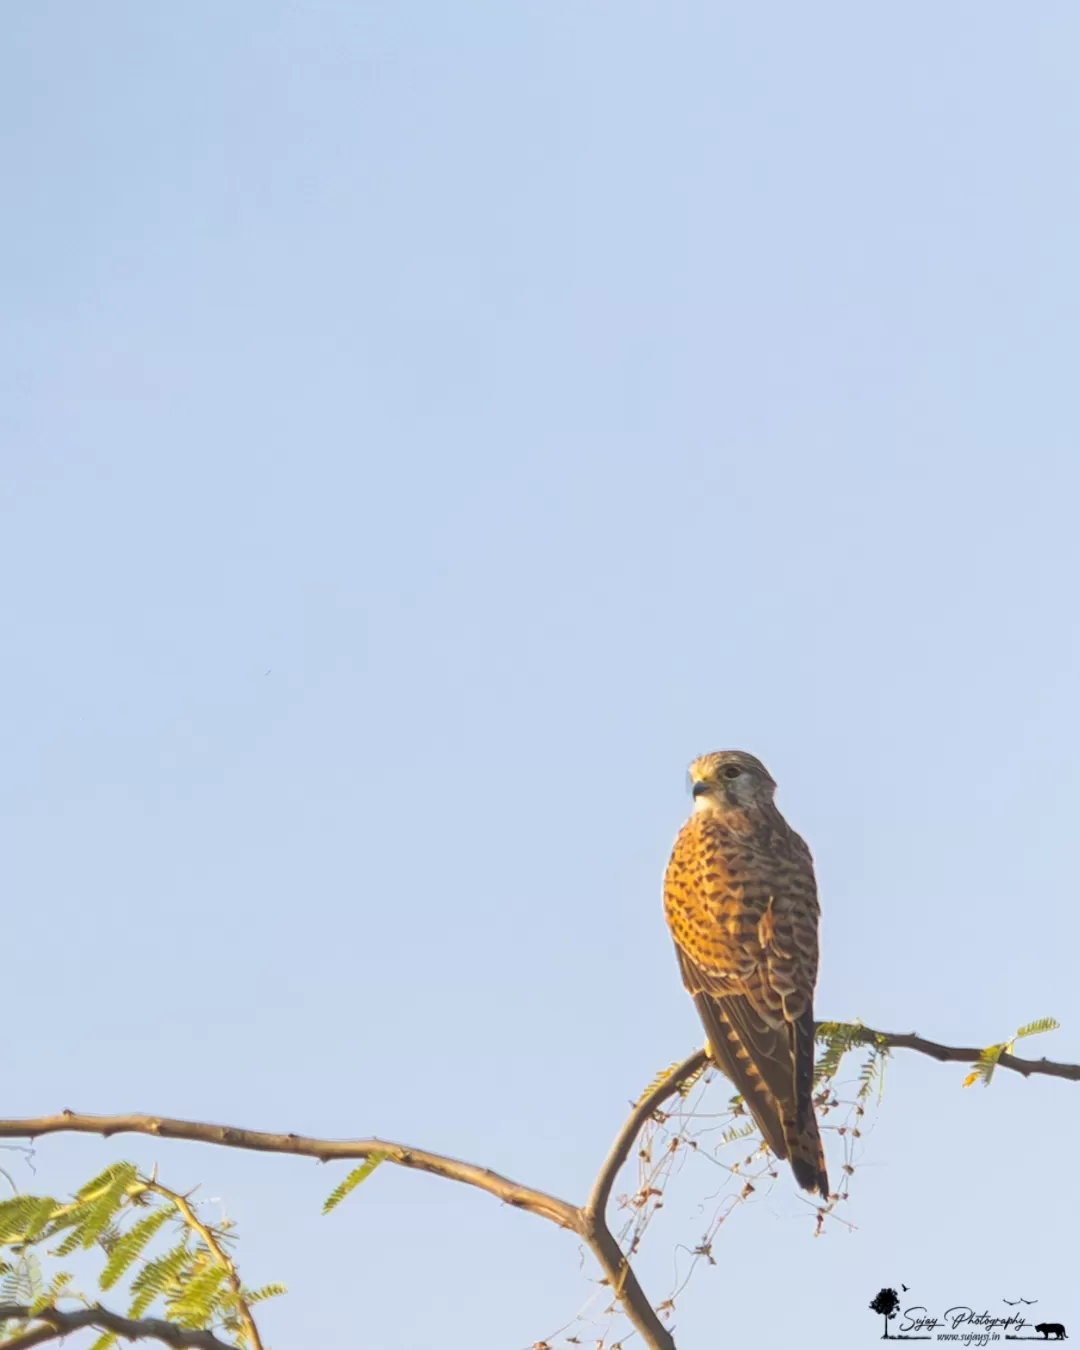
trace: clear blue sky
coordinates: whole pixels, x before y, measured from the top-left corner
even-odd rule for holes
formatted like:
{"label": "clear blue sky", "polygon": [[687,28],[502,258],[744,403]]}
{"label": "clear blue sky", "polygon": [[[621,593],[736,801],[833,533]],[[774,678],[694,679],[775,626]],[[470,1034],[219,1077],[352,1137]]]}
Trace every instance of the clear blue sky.
{"label": "clear blue sky", "polygon": [[[6,7],[0,44],[3,663],[3,1115],[140,1109],[298,1132],[385,1136],[469,1158],[580,1200],[631,1096],[701,1036],[661,921],[660,884],[694,754],[733,745],[762,756],[817,860],[824,912],[818,1014],[983,1043],[1045,1013],[1065,1024],[1032,1052],[1080,1059],[1075,842],[1080,792],[1076,528],[1080,302],[1080,14],[1074,4],[461,3],[36,1]],[[906,1283],[928,1305],[1037,1298],[1044,1317],[1075,1322],[1076,1086],[1004,1076],[963,1093],[961,1067],[897,1058],[840,1226],[817,1242],[788,1176],[720,1231],[717,1268],[699,1273],[678,1307],[679,1350],[748,1344],[866,1347],[881,1330],[865,1305],[882,1284]],[[243,1275],[291,1285],[263,1321],[275,1350],[521,1350],[572,1316],[591,1290],[572,1237],[473,1191],[386,1167],[329,1219],[318,1208],[341,1170],[183,1144],[55,1138],[41,1142],[27,1187],[72,1188],[109,1157],[158,1160],[168,1184],[222,1197],[241,1226]],[[703,1168],[650,1236],[639,1272],[658,1298],[670,1283],[673,1243],[696,1239],[716,1173]]]}

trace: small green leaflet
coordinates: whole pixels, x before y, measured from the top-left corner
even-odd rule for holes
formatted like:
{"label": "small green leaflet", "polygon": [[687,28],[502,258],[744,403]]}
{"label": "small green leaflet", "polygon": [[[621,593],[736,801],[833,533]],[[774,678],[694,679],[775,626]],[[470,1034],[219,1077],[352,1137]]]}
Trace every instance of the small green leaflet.
{"label": "small green leaflet", "polygon": [[993,1044],[982,1051],[979,1058],[963,1081],[962,1086],[966,1088],[980,1080],[988,1087],[1002,1054],[1012,1054],[1014,1045],[1017,1039],[1034,1035],[1057,1029],[1060,1025],[1053,1017],[1045,1017],[1021,1026],[1007,1042]]}
{"label": "small green leaflet", "polygon": [[176,1206],[170,1203],[159,1207],[137,1223],[122,1236],[113,1247],[105,1267],[99,1279],[99,1285],[102,1290],[110,1289],[141,1254],[146,1245],[162,1225],[176,1214]]}
{"label": "small green leaflet", "polygon": [[1016,1039],[1057,1029],[1061,1026],[1053,1017],[1045,1017],[1027,1024],[1018,1029],[1016,1033]]}
{"label": "small green leaflet", "polygon": [[281,1296],[287,1293],[287,1288],[283,1283],[273,1282],[251,1291],[245,1287],[241,1291],[244,1301],[250,1306],[269,1298]]}
{"label": "small green leaflet", "polygon": [[388,1155],[382,1152],[373,1152],[363,1163],[353,1170],[327,1198],[323,1205],[322,1213],[327,1214],[334,1208],[357,1186],[367,1178]]}

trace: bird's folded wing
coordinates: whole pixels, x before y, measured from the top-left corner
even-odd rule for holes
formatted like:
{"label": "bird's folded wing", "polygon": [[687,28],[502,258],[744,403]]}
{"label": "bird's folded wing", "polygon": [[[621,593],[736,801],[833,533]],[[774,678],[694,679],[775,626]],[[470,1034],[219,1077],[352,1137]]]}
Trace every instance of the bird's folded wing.
{"label": "bird's folded wing", "polygon": [[704,989],[700,973],[683,951],[676,947],[684,983],[692,995],[708,1037],[711,1057],[740,1093],[773,1153],[782,1160],[788,1156],[783,1119],[785,1102],[794,1118],[794,1074],[785,1031],[768,1028],[754,1012],[747,999],[740,995],[717,996]]}

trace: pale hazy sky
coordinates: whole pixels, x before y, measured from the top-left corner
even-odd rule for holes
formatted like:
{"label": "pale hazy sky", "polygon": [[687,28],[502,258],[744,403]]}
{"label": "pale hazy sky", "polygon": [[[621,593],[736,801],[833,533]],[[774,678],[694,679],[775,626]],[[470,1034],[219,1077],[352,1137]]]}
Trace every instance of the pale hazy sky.
{"label": "pale hazy sky", "polygon": [[[4,7],[0,45],[3,657],[4,1115],[140,1109],[298,1132],[385,1136],[478,1161],[580,1200],[632,1096],[701,1036],[662,922],[659,887],[694,754],[729,745],[755,751],[780,781],[779,805],[815,850],[824,909],[818,1015],[985,1043],[1044,1013],[1064,1023],[1031,1052],[1080,1059],[1075,842],[1080,789],[1076,543],[1080,298],[1080,13],[1074,3],[676,3],[26,0]],[[964,1093],[962,1067],[897,1057],[840,1226],[818,1241],[788,1175],[731,1221],[678,1306],[679,1350],[747,1345],[869,1346],[882,1327],[865,1306],[881,1285],[903,1282],[928,1306],[1034,1298],[1043,1317],[1080,1323],[1074,1252],[1076,1086],[1008,1076]],[[56,1137],[41,1142],[26,1188],[72,1189],[110,1157],[159,1162],[167,1184],[223,1197],[240,1226],[244,1278],[291,1285],[262,1321],[275,1350],[522,1350],[571,1317],[591,1290],[572,1237],[475,1192],[385,1166],[331,1218],[318,1211],[341,1169],[180,1144]],[[649,1235],[638,1272],[658,1298],[670,1284],[675,1242],[696,1240],[719,1175],[702,1164]]]}

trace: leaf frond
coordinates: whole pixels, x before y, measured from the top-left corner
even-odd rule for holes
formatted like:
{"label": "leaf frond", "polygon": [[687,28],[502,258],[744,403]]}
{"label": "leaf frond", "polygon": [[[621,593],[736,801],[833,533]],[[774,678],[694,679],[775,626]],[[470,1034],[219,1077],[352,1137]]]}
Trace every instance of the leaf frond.
{"label": "leaf frond", "polygon": [[270,1298],[281,1296],[287,1293],[287,1286],[278,1282],[272,1282],[255,1289],[249,1289],[242,1286],[241,1293],[242,1300],[250,1306]]}
{"label": "leaf frond", "polygon": [[152,1238],[169,1218],[175,1216],[176,1208],[171,1202],[157,1208],[135,1224],[113,1244],[107,1263],[99,1278],[99,1287],[103,1290],[110,1289],[140,1255]]}
{"label": "leaf frond", "polygon": [[382,1152],[373,1152],[364,1162],[350,1172],[346,1177],[331,1193],[324,1202],[322,1209],[324,1215],[328,1213],[338,1205],[347,1195],[369,1176],[388,1155]]}
{"label": "leaf frond", "polygon": [[1015,1032],[1015,1038],[1022,1038],[1058,1029],[1061,1024],[1052,1017],[1044,1017],[1024,1025]]}

